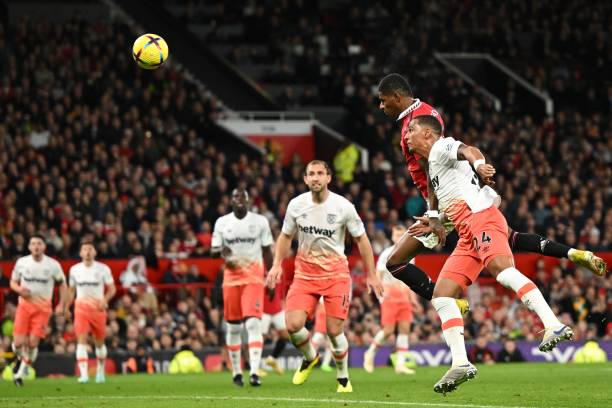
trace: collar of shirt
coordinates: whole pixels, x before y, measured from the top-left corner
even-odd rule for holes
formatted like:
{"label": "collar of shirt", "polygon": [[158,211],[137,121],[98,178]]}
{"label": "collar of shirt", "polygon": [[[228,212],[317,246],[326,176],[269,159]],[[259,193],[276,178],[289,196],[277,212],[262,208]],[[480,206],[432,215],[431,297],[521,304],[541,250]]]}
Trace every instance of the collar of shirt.
{"label": "collar of shirt", "polygon": [[401,120],[411,112],[418,108],[421,104],[421,103],[420,99],[414,99],[413,103],[405,110],[399,115],[397,121]]}

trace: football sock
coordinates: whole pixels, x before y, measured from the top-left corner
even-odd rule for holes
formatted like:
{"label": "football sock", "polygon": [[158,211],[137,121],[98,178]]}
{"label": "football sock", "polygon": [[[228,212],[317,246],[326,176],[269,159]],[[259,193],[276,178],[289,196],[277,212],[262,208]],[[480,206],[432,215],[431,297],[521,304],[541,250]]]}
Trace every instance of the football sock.
{"label": "football sock", "polygon": [[76,358],[79,371],[81,377],[84,378],[88,377],[88,358],[87,345],[83,344],[77,344],[76,349]]}
{"label": "football sock", "polygon": [[393,276],[407,285],[416,293],[427,300],[432,300],[435,284],[424,271],[409,262],[400,264],[392,265],[387,265],[387,268]]}
{"label": "football sock", "polygon": [[344,333],[342,333],[332,338],[330,336],[331,343],[331,347],[333,356],[336,363],[337,374],[337,378],[348,378],[348,352],[349,346],[348,341]]}
{"label": "football sock", "polygon": [[398,334],[396,341],[396,348],[397,356],[396,367],[405,367],[406,357],[409,347],[409,340],[407,334]]}
{"label": "football sock", "polygon": [[247,331],[249,351],[250,373],[253,374],[258,374],[259,371],[263,344],[263,338],[261,328],[261,321],[257,318],[251,317],[244,323]]}
{"label": "football sock", "polygon": [[34,347],[34,348],[29,349],[28,358],[29,356],[30,365],[31,365],[36,361],[38,354],[38,347]]}
{"label": "football sock", "polygon": [[18,370],[17,371],[14,375],[14,379],[21,378],[22,378],[28,365],[30,364],[29,357],[29,350],[27,346],[23,345],[17,349],[17,354],[21,362],[21,363]]}
{"label": "football sock", "polygon": [[504,270],[497,275],[497,281],[505,287],[510,288],[516,292],[518,297],[529,309],[534,311],[539,317],[546,328],[562,326],[558,319],[545,300],[539,289],[535,285],[532,281],[515,268],[511,267]]}
{"label": "football sock", "polygon": [[105,371],[105,361],[107,357],[107,348],[105,344],[101,345],[103,346],[97,347],[95,348],[95,352],[97,360],[97,375],[104,375]]}
{"label": "football sock", "polygon": [[304,326],[301,329],[293,333],[289,333],[290,339],[292,343],[297,349],[301,351],[307,361],[313,361],[317,354],[317,353],[310,339],[310,335],[308,330]]}
{"label": "football sock", "polygon": [[286,339],[282,338],[278,338],[275,344],[272,354],[271,354],[274,359],[278,358],[282,353],[286,345],[287,341]]}
{"label": "football sock", "polygon": [[440,318],[444,338],[451,351],[453,366],[460,366],[469,363],[464,341],[464,323],[459,309],[454,298],[448,297],[437,297],[432,299],[432,303]]}
{"label": "football sock", "polygon": [[509,241],[512,251],[521,251],[539,253],[548,256],[559,258],[564,258],[568,257],[568,253],[572,248],[568,246],[554,241],[551,241],[537,234],[523,233],[512,231],[509,237]]}
{"label": "football sock", "polygon": [[318,349],[323,348],[326,346],[326,335],[323,333],[318,332],[314,332],[311,338],[311,342],[312,342],[314,348],[318,350]]}
{"label": "football sock", "polygon": [[383,330],[379,330],[375,336],[372,342],[367,351],[369,353],[376,353],[376,352],[380,346],[384,344],[385,338],[384,332]]}
{"label": "football sock", "polygon": [[322,365],[330,365],[333,357],[331,349],[326,344],[324,350],[324,352],[322,360]]}
{"label": "football sock", "polygon": [[241,374],[242,370],[241,363],[241,337],[242,325],[233,323],[227,323],[228,329],[226,335],[226,345],[230,358],[232,365],[232,369],[233,375]]}

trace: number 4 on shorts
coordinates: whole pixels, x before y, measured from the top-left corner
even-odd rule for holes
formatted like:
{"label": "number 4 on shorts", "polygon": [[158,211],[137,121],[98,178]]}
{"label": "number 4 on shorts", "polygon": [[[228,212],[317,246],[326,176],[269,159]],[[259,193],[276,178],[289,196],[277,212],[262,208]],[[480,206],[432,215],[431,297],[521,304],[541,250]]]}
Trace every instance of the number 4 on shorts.
{"label": "number 4 on shorts", "polygon": [[486,232],[483,232],[482,234],[481,243],[484,243],[491,242],[491,237],[486,234]]}

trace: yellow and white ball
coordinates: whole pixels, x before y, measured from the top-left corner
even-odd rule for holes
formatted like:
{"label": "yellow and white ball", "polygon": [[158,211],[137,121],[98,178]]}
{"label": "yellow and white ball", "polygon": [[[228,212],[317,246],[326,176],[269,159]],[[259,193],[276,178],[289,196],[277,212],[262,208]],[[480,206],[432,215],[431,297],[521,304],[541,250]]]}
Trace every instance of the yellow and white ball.
{"label": "yellow and white ball", "polygon": [[157,69],[167,61],[169,53],[168,46],[164,39],[160,36],[155,34],[144,34],[135,40],[133,47],[133,58],[141,68],[150,70]]}

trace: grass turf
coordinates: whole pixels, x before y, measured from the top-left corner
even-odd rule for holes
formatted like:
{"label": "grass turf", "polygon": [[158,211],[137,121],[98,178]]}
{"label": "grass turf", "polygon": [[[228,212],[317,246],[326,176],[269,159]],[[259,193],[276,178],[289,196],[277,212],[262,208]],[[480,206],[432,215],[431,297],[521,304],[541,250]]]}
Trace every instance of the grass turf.
{"label": "grass turf", "polygon": [[316,369],[305,385],[295,387],[291,383],[291,372],[281,376],[270,374],[262,380],[263,386],[257,389],[246,384],[242,390],[233,385],[229,373],[209,373],[198,375],[148,375],[110,376],[105,384],[76,384],[76,378],[54,379],[39,379],[27,382],[23,388],[17,388],[10,382],[0,382],[0,407],[106,407],[169,407],[173,408],[209,406],[214,407],[332,407],[336,406],[373,407],[397,406],[483,408],[512,407],[612,407],[612,394],[609,390],[609,380],[612,375],[612,363],[580,365],[568,364],[511,364],[487,366],[481,364],[476,379],[460,386],[458,390],[444,397],[433,392],[433,385],[442,375],[448,367],[418,368],[416,376],[397,376],[390,368],[378,369],[371,375],[357,368],[350,371],[354,392],[350,394],[336,394],[335,373],[324,373]]}

